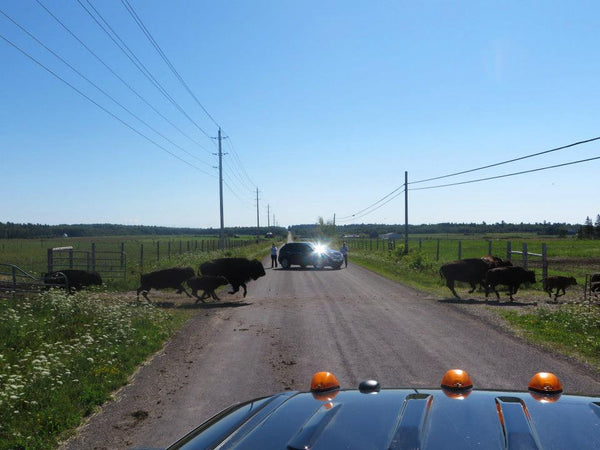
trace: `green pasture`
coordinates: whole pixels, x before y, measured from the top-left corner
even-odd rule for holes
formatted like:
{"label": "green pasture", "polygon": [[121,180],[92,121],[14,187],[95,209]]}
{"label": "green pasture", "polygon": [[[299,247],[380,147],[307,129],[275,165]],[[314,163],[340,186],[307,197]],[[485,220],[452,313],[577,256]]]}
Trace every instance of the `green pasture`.
{"label": "green pasture", "polygon": [[[0,263],[14,265],[35,276],[40,276],[47,271],[47,253],[49,248],[72,247],[74,251],[76,262],[73,268],[89,269],[82,260],[87,255],[91,255],[93,243],[97,259],[109,258],[111,266],[115,269],[115,273],[105,274],[98,269],[108,287],[112,289],[132,289],[139,281],[139,274],[177,265],[189,265],[197,269],[200,263],[222,254],[237,255],[243,248],[256,246],[256,236],[243,236],[225,239],[225,249],[219,249],[219,240],[217,236],[154,236],[150,237],[132,236],[110,236],[104,237],[61,238],[49,239],[0,239]],[[258,246],[265,246],[272,241],[261,240]],[[122,250],[125,258],[119,257]],[[59,266],[55,268],[69,268]],[[67,258],[66,253],[62,258]]]}

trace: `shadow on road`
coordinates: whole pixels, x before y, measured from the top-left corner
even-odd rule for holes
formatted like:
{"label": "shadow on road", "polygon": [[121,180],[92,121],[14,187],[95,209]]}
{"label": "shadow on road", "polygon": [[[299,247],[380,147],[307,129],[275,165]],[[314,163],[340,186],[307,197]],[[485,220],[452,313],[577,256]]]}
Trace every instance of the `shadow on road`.
{"label": "shadow on road", "polygon": [[221,302],[199,303],[189,303],[177,304],[173,302],[154,302],[153,305],[160,308],[168,308],[191,309],[206,309],[225,308],[247,306],[252,305],[252,303],[242,302]]}
{"label": "shadow on road", "polygon": [[446,298],[437,301],[441,303],[472,305],[478,305],[501,306],[537,306],[537,302],[527,302],[511,301],[487,300],[467,299]]}

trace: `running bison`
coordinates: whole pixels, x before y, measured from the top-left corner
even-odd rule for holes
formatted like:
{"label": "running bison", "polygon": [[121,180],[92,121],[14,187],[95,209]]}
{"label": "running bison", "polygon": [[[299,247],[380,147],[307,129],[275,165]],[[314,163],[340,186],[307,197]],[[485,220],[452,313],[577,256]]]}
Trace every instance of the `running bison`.
{"label": "running bison", "polygon": [[177,293],[185,292],[188,297],[192,297],[188,293],[183,286],[183,283],[190,278],[194,277],[195,273],[193,267],[175,267],[161,270],[145,274],[141,274],[140,286],[137,290],[138,299],[140,292],[149,301],[150,301],[147,295],[151,288],[158,290],[168,288],[177,289]]}
{"label": "running bison", "polygon": [[[220,300],[215,291],[219,287],[229,284],[228,280],[222,276],[202,275],[204,276],[196,276],[188,279],[187,282],[192,291],[192,295],[197,298],[196,303],[200,300],[204,303],[204,299],[210,296],[215,300]],[[202,296],[198,296],[197,293],[199,290],[203,291]]]}
{"label": "running bison", "polygon": [[[565,295],[566,293],[566,288],[572,285],[577,285],[576,279],[574,277],[558,276],[550,276],[543,279],[543,287],[544,291],[548,293],[549,297],[552,297],[552,293],[553,289],[556,289],[554,300],[556,301],[558,296]],[[562,294],[558,293],[562,290]]]}
{"label": "running bison", "polygon": [[493,268],[512,265],[510,261],[505,261],[498,257],[488,255],[481,258],[473,258],[463,259],[443,264],[439,270],[440,276],[446,279],[446,285],[452,292],[455,297],[460,299],[455,290],[455,281],[465,282],[469,283],[472,289],[468,293],[474,292],[478,284],[484,287],[484,280],[487,271]]}
{"label": "running bison", "polygon": [[223,276],[229,281],[233,289],[228,293],[233,294],[239,291],[240,286],[243,287],[243,296],[245,297],[247,293],[246,283],[252,280],[256,280],[265,275],[265,271],[261,262],[257,260],[249,260],[245,258],[221,258],[206,262],[201,265],[199,270],[202,275]]}
{"label": "running bison", "polygon": [[44,283],[51,287],[57,287],[68,288],[69,291],[74,290],[78,290],[85,287],[95,285],[102,285],[102,279],[99,273],[90,271],[75,269],[63,269],[65,270],[56,271],[44,274]]}
{"label": "running bison", "polygon": [[490,288],[495,292],[498,299],[500,299],[500,295],[496,289],[497,285],[503,285],[508,286],[509,290],[508,294],[512,302],[514,300],[512,295],[516,294],[518,289],[522,283],[535,283],[535,274],[533,270],[527,270],[521,267],[516,267],[511,266],[507,267],[500,267],[491,269],[487,271],[485,278],[486,294],[486,299],[488,296]]}

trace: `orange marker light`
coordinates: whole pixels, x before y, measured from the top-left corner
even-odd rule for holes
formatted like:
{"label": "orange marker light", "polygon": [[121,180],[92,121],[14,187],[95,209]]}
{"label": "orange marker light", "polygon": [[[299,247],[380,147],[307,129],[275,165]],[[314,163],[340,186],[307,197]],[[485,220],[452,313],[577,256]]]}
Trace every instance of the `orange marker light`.
{"label": "orange marker light", "polygon": [[446,372],[443,377],[441,383],[441,387],[446,389],[457,390],[467,390],[472,388],[473,384],[468,373],[460,369],[451,369]]}
{"label": "orange marker light", "polygon": [[528,389],[535,392],[552,395],[562,393],[563,389],[562,384],[558,378],[554,374],[546,372],[537,372],[531,379],[528,386]]}
{"label": "orange marker light", "polygon": [[333,374],[329,372],[324,371],[322,372],[318,372],[314,374],[311,383],[311,391],[316,392],[330,391],[331,390],[339,389],[340,385],[337,379]]}

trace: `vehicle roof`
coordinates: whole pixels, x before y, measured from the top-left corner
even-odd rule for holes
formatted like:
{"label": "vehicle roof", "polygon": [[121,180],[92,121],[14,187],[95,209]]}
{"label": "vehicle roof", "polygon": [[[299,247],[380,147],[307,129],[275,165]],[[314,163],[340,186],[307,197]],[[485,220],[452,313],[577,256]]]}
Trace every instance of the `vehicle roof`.
{"label": "vehicle roof", "polygon": [[360,390],[340,390],[325,398],[309,392],[288,392],[247,402],[231,408],[201,426],[172,448],[195,448],[244,449],[268,448],[307,449],[442,449],[455,448],[502,449],[509,448],[532,449],[559,448],[600,449],[600,397],[589,397],[566,395],[552,398],[523,392],[489,391],[474,391],[466,395],[451,395],[441,389],[387,389],[363,394]]}

